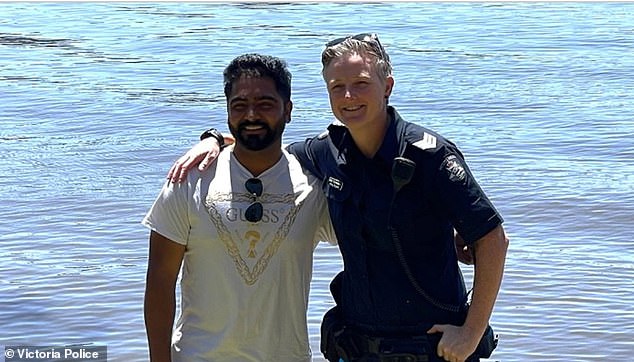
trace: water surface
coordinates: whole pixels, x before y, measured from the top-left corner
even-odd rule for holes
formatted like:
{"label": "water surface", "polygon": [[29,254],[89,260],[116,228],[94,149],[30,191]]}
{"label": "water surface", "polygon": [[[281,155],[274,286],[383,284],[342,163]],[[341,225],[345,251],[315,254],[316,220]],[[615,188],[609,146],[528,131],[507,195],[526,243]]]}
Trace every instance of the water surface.
{"label": "water surface", "polygon": [[[376,30],[393,59],[396,83],[391,101],[406,119],[430,127],[454,141],[465,154],[469,165],[506,220],[505,226],[512,239],[503,284],[491,322],[502,339],[492,358],[504,361],[578,361],[627,360],[634,351],[634,121],[633,82],[634,3],[382,3],[360,4],[322,3],[227,4],[167,3],[0,3],[0,243],[0,345],[107,345],[111,361],[147,361],[147,349],[142,311],[148,232],[139,222],[157,195],[169,165],[195,142],[201,131],[212,126],[227,131],[221,71],[233,57],[246,52],[261,52],[286,58],[293,74],[294,118],[285,135],[286,143],[321,132],[332,117],[320,75],[319,57],[323,44],[336,36]],[[316,362],[323,359],[318,351],[320,319],[332,303],[326,285],[341,266],[336,247],[318,247],[309,314],[311,340]],[[471,281],[471,267],[463,267],[467,280]]]}

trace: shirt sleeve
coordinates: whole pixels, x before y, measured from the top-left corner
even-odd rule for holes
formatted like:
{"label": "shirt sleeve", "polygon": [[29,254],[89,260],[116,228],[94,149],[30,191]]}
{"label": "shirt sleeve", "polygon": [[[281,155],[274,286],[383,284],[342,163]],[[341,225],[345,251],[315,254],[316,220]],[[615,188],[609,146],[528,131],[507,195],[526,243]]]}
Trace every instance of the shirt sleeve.
{"label": "shirt sleeve", "polygon": [[188,182],[178,183],[174,183],[167,180],[154,203],[142,221],[143,225],[169,239],[182,245],[187,245],[190,228],[190,224],[188,214],[188,208],[187,195],[189,187]]}
{"label": "shirt sleeve", "polygon": [[314,248],[317,244],[320,241],[328,242],[331,245],[337,245],[338,243],[336,235],[330,216],[327,203],[324,197],[323,193],[319,196],[323,198],[322,206],[320,212],[320,225],[317,231],[315,239],[315,243]]}
{"label": "shirt sleeve", "polygon": [[468,244],[474,243],[503,222],[503,220],[472,174],[460,152],[456,150],[441,153],[438,164],[437,174],[435,181],[438,192],[440,205],[445,208],[455,228]]}

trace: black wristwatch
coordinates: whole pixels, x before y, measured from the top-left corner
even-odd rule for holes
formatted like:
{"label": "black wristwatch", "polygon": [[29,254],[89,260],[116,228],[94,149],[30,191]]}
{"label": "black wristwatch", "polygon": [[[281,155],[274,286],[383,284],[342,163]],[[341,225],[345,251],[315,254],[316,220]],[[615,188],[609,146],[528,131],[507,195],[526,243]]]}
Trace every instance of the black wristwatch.
{"label": "black wristwatch", "polygon": [[212,137],[216,139],[218,143],[221,148],[224,146],[224,138],[221,132],[214,128],[210,128],[202,133],[200,136],[201,141],[207,138]]}

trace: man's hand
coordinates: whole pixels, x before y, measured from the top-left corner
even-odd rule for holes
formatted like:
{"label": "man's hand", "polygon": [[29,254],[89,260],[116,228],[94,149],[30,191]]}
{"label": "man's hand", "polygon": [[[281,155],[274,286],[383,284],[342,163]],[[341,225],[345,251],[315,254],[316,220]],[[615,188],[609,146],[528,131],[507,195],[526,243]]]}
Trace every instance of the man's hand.
{"label": "man's hand", "polygon": [[168,172],[167,177],[171,182],[178,183],[182,182],[186,177],[188,171],[197,165],[200,171],[204,171],[218,156],[220,149],[218,142],[215,138],[210,137],[201,141],[197,144],[184,155],[177,160],[172,166]]}
{"label": "man's hand", "polygon": [[481,338],[475,331],[468,330],[465,326],[445,325],[435,325],[426,333],[442,333],[442,336],[438,344],[437,351],[438,356],[442,357],[444,360],[452,362],[464,362],[476,349]]}

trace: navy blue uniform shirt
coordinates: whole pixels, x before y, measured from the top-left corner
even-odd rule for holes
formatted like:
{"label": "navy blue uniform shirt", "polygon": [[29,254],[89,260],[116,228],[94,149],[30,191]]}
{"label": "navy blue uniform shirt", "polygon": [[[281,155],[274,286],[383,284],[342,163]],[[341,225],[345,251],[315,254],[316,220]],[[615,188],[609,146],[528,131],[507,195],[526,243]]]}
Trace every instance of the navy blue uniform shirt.
{"label": "navy blue uniform shirt", "polygon": [[[423,291],[441,304],[462,308],[466,300],[466,289],[457,261],[453,233],[454,226],[467,243],[473,243],[502,223],[502,219],[473,177],[460,152],[452,143],[430,130],[403,120],[393,107],[389,107],[390,122],[383,143],[375,156],[369,160],[358,150],[345,126],[334,124],[328,127],[328,133],[289,146],[288,150],[296,156],[304,167],[322,180],[323,189],[328,199],[329,210],[344,261],[339,303],[346,323],[374,331],[412,331],[423,333],[435,323],[463,324],[465,315],[464,310],[458,313],[435,306],[418,293],[403,268],[404,261]],[[393,161],[398,155],[416,162],[413,179],[398,192],[393,200],[394,190],[391,175]],[[391,212],[391,222],[402,248],[402,253],[397,253],[389,225]]]}

